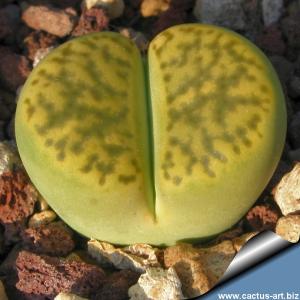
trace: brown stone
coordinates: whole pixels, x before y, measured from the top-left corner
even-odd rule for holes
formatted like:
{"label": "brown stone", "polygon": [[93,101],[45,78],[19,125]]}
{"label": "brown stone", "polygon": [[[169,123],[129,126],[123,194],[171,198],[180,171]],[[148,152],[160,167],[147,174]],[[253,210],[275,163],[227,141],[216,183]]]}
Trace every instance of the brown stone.
{"label": "brown stone", "polygon": [[173,267],[175,270],[182,283],[182,288],[183,294],[187,297],[195,297],[205,293],[213,287],[223,275],[236,254],[236,251],[232,242],[226,240],[214,246],[206,247],[194,247],[189,244],[180,244],[167,248],[164,253],[164,259],[166,267]]}
{"label": "brown stone", "polygon": [[40,31],[32,31],[24,40],[24,42],[25,52],[29,58],[29,59],[33,61],[35,57],[36,53],[39,49],[46,49],[52,46],[55,46],[58,42],[58,38],[55,36],[46,32]]}
{"label": "brown stone", "polygon": [[278,218],[279,220],[280,214],[277,209],[273,208],[271,205],[267,204],[262,204],[264,205],[257,205],[250,209],[247,214],[245,220],[246,218],[246,224],[252,231],[256,231],[260,232],[266,230],[272,230],[275,228]]}
{"label": "brown stone", "polygon": [[166,268],[172,267],[174,268],[182,284],[182,290],[183,294],[187,297],[196,297],[206,292],[212,288],[212,284],[208,274],[209,270],[205,268],[204,259],[199,251],[199,250],[188,244],[178,244],[178,245],[167,248],[164,253],[164,260]]}
{"label": "brown stone", "polygon": [[56,222],[45,225],[42,225],[38,227],[32,228],[27,228],[22,234],[23,243],[26,249],[32,250],[36,253],[45,254],[53,256],[65,256],[71,252],[74,248],[75,244],[72,237],[72,232],[61,222]]}
{"label": "brown stone", "polygon": [[148,17],[160,15],[163,12],[169,9],[171,0],[143,0],[141,4],[140,10],[143,17]]}
{"label": "brown stone", "polygon": [[27,218],[32,214],[34,209],[34,205],[37,199],[37,192],[30,182],[28,178],[23,171],[19,170],[11,172],[7,171],[0,175],[0,222],[5,225],[5,224],[12,223],[23,220]]}
{"label": "brown stone", "polygon": [[282,178],[280,182],[273,191],[274,198],[280,208],[283,215],[287,215],[291,213],[295,213],[300,211],[300,179],[299,181],[300,175],[300,163],[297,163],[294,167],[292,171],[288,173]]}
{"label": "brown stone", "polygon": [[49,5],[30,5],[23,11],[22,18],[23,22],[28,26],[36,30],[42,30],[59,37],[64,37],[68,35],[72,30],[76,22],[77,17],[75,10],[71,9],[63,9],[55,8]]}
{"label": "brown stone", "polygon": [[291,215],[280,218],[276,226],[276,233],[284,239],[291,242],[296,243],[299,241],[300,235],[300,215]]}
{"label": "brown stone", "polygon": [[51,257],[44,255],[39,255],[26,251],[21,251],[18,256],[16,263],[18,277],[18,281],[16,287],[19,291],[26,294],[30,294],[34,296],[42,296],[42,299],[52,299],[61,292],[70,292],[82,297],[89,297],[102,287],[105,277],[105,272],[99,267],[76,261],[67,261],[55,257]]}
{"label": "brown stone", "polygon": [[73,36],[79,36],[90,33],[95,32],[99,32],[107,28],[109,24],[109,19],[106,14],[104,10],[102,8],[94,7],[88,10],[84,9],[80,17],[78,24],[72,33]]}

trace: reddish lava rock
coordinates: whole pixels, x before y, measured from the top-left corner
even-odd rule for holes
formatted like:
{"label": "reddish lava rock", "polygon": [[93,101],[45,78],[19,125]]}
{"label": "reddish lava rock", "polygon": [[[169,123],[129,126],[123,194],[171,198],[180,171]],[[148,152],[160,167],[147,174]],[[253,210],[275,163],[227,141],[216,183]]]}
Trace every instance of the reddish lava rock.
{"label": "reddish lava rock", "polygon": [[34,205],[37,199],[37,192],[30,183],[28,178],[21,169],[16,171],[7,171],[0,175],[0,222],[3,224],[12,223],[24,220],[32,214],[34,209]]}
{"label": "reddish lava rock", "polygon": [[55,256],[65,256],[71,252],[74,248],[75,244],[72,238],[72,233],[62,222],[56,222],[34,228],[27,228],[22,234],[23,243],[26,249],[32,250],[33,252]]}
{"label": "reddish lava rock", "polygon": [[104,10],[100,8],[95,7],[88,10],[84,9],[80,17],[78,24],[75,28],[72,33],[73,36],[79,36],[90,33],[95,32],[99,32],[108,27],[109,23],[109,19]]}
{"label": "reddish lava rock", "polygon": [[90,299],[95,300],[121,300],[128,299],[128,290],[132,285],[136,284],[140,275],[139,273],[134,272],[130,270],[121,270],[121,271],[114,273],[111,275],[109,277],[105,282],[101,290],[97,293]]}
{"label": "reddish lava rock", "polygon": [[30,71],[29,63],[26,57],[24,56],[13,53],[9,48],[0,46],[0,80],[6,88],[14,92],[18,89],[17,88],[23,84],[28,76],[31,70]]}
{"label": "reddish lava rock", "polygon": [[261,48],[268,54],[277,55],[283,55],[285,51],[286,47],[284,42],[283,39],[281,31],[279,29],[276,24],[274,24],[264,29],[262,33],[258,36],[256,40],[256,44]]}
{"label": "reddish lava rock", "polygon": [[260,232],[266,230],[272,230],[275,228],[278,218],[279,220],[280,214],[276,209],[271,207],[271,205],[265,204],[263,205],[257,205],[255,206],[247,213],[246,218],[246,224],[251,227],[252,232],[253,231],[258,231]]}
{"label": "reddish lava rock", "polygon": [[37,199],[38,195],[36,191],[29,181],[28,177],[20,169],[15,171],[7,171],[0,175],[0,222],[5,228],[5,243],[8,244],[11,242],[18,240],[18,236],[20,232],[24,227],[27,219],[33,212],[35,203]]}
{"label": "reddish lava rock", "polygon": [[39,49],[45,49],[52,46],[56,45],[58,42],[58,38],[55,36],[46,32],[40,31],[34,31],[28,35],[24,40],[25,53],[26,53],[29,58],[33,61],[36,53]]}
{"label": "reddish lava rock", "polygon": [[89,297],[100,289],[105,279],[105,272],[99,267],[82,262],[74,261],[66,261],[59,258],[43,255],[39,255],[26,251],[21,251],[17,257],[16,264],[18,279],[16,286],[18,290],[26,295],[31,295],[31,299],[54,299],[55,296],[61,292],[69,292],[84,297]]}

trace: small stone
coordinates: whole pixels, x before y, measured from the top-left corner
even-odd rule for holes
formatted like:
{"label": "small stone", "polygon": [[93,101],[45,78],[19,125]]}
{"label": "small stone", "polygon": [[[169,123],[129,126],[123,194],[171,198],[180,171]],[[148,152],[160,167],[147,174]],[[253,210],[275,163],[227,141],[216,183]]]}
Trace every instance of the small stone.
{"label": "small stone", "polygon": [[18,256],[16,262],[16,267],[18,276],[18,280],[16,287],[20,292],[33,295],[30,296],[39,296],[43,299],[52,299],[61,292],[72,293],[82,297],[89,297],[101,288],[105,279],[105,272],[99,267],[81,262],[73,261],[66,261],[59,258],[43,255],[39,255],[26,251],[21,251]]}
{"label": "small stone", "polygon": [[84,261],[81,257],[80,255],[75,252],[72,252],[65,258],[67,262],[69,260],[74,260],[80,262],[84,262]]}
{"label": "small stone", "polygon": [[131,39],[136,45],[140,50],[140,51],[145,52],[148,48],[149,41],[142,32],[140,32],[136,31],[131,28],[122,28],[120,31],[121,34],[126,37]]}
{"label": "small stone", "polygon": [[19,55],[14,53],[8,48],[0,46],[0,79],[5,87],[14,92],[15,92],[18,87],[24,83],[30,72],[29,62],[25,56]]}
{"label": "small stone", "polygon": [[167,248],[164,253],[164,259],[166,267],[173,267],[176,271],[182,283],[182,288],[183,294],[187,297],[197,297],[209,291],[218,281],[223,275],[236,254],[236,251],[233,245],[232,241],[226,240],[214,246],[206,247],[194,247],[189,244],[180,244]]}
{"label": "small stone", "polygon": [[19,235],[25,226],[27,219],[33,212],[35,203],[37,199],[37,191],[31,184],[28,178],[22,170],[17,170],[13,171],[5,171],[0,176],[0,223],[5,227],[5,242],[7,245],[19,241]]}
{"label": "small stone", "polygon": [[20,9],[17,5],[11,4],[10,4],[1,9],[0,10],[0,39],[6,38],[7,36],[12,35],[16,32],[20,19]]}
{"label": "small stone", "polygon": [[[58,39],[56,36],[43,31],[34,31],[25,37],[25,38],[23,42],[26,54],[31,61],[35,61],[36,57],[41,55],[42,51],[44,54],[49,48],[51,49],[55,47],[58,43]],[[41,52],[38,55],[37,52]]]}
{"label": "small stone", "polygon": [[242,227],[242,222],[240,222],[236,228],[232,229],[229,230],[224,232],[217,236],[215,240],[214,239],[214,243],[218,244],[219,243],[224,241],[225,240],[231,240],[240,236],[244,231],[244,229]]}
{"label": "small stone", "polygon": [[283,55],[285,51],[286,47],[281,32],[276,24],[274,24],[264,28],[264,29],[257,37],[255,43],[263,50],[268,54],[271,55]]}
{"label": "small stone", "polygon": [[300,77],[296,76],[294,76],[291,80],[289,86],[289,94],[292,98],[296,98],[300,97]]}
{"label": "small stone", "polygon": [[290,213],[294,213],[300,211],[300,163],[297,163],[292,170],[292,171],[286,174],[275,188],[273,192],[274,197],[276,202],[280,208],[283,215],[287,215]]}
{"label": "small stone", "polygon": [[132,271],[130,270],[122,270],[118,272],[115,272],[108,277],[103,286],[96,294],[92,299],[93,300],[114,300],[127,299],[128,297],[128,291],[130,287],[136,284],[140,276],[140,274]]}
{"label": "small stone", "polygon": [[182,284],[182,291],[184,295],[189,298],[196,297],[200,296],[208,291],[212,288],[212,284],[210,278],[209,270],[206,270],[200,251],[196,248],[189,244],[180,244],[167,248],[164,252],[164,256],[165,266],[168,268],[173,267],[175,270]]}
{"label": "small stone", "polygon": [[284,239],[293,243],[297,243],[299,241],[300,235],[300,215],[291,215],[280,218],[279,220],[276,227],[276,233]]}
{"label": "small stone", "polygon": [[9,171],[3,172],[0,176],[0,221],[3,224],[12,223],[22,221],[30,216],[33,212],[35,203],[37,199],[38,194],[35,188],[33,187],[28,178],[23,171],[19,170]]}
{"label": "small stone", "polygon": [[237,253],[238,252],[239,252],[244,245],[252,238],[258,234],[258,232],[248,232],[250,233],[246,233],[240,236],[235,238],[232,240],[233,246]]}
{"label": "small stone", "polygon": [[180,300],[184,298],[181,289],[181,283],[175,271],[172,267],[167,270],[160,268],[152,268],[146,269],[146,273],[142,274],[139,279],[137,284],[132,286],[128,291],[128,294],[131,300],[157,300],[155,299],[164,300]]}
{"label": "small stone", "polygon": [[203,264],[205,269],[208,275],[212,286],[216,284],[223,275],[232,261],[236,254],[236,251],[233,245],[232,241],[227,240],[213,246],[205,248],[199,248],[200,255],[203,257]]}
{"label": "small stone", "polygon": [[64,37],[70,34],[75,24],[77,19],[75,10],[71,9],[61,9],[55,8],[51,6],[35,5],[30,5],[23,11],[22,15],[22,19],[27,26],[36,30],[43,30],[49,33],[59,37]]}
{"label": "small stone", "polygon": [[243,4],[244,0],[197,0],[194,7],[193,12],[194,15],[199,22],[217,25],[229,28],[235,30],[241,30],[245,29],[246,24],[245,19],[245,15],[243,9]]}
{"label": "small stone", "polygon": [[111,19],[115,19],[118,18],[123,15],[125,5],[123,0],[85,0],[84,3],[84,5],[88,10],[94,7],[98,7],[97,6],[105,9],[109,18]]}
{"label": "small stone", "polygon": [[144,17],[148,17],[157,16],[170,8],[170,0],[143,0],[140,7],[140,11],[142,16]]}
{"label": "small stone", "polygon": [[53,299],[56,300],[88,300],[87,298],[83,298],[79,296],[69,293],[60,293]]}
{"label": "small stone", "polygon": [[39,194],[38,203],[38,208],[40,211],[44,211],[49,209],[49,206],[46,200],[40,195]]}
{"label": "small stone", "polygon": [[52,222],[56,219],[57,216],[54,211],[50,210],[46,210],[39,213],[36,213],[30,218],[28,223],[29,227],[38,227],[42,225],[46,225]]}
{"label": "small stone", "polygon": [[0,281],[0,299],[3,300],[8,300],[5,290],[4,286],[1,280]]}
{"label": "small stone", "polygon": [[250,209],[247,214],[245,219],[246,221],[246,226],[250,228],[252,231],[256,231],[260,232],[266,230],[272,230],[275,228],[277,221],[280,217],[280,213],[269,205],[267,204],[263,204],[265,205],[257,205]]}
{"label": "small stone", "polygon": [[91,256],[97,260],[100,264],[104,266],[108,264],[112,265],[118,269],[129,269],[133,271],[141,273],[145,271],[146,268],[151,266],[153,267],[160,266],[155,252],[157,251],[150,246],[145,244],[138,244],[132,245],[128,247],[122,248],[116,248],[112,245],[108,243],[95,240],[89,240],[88,243],[88,251]]}
{"label": "small stone", "polygon": [[75,244],[73,240],[72,233],[62,222],[56,222],[32,228],[28,228],[24,230],[22,234],[23,244],[26,249],[34,251],[35,253],[44,254],[52,256],[65,256],[71,252],[74,248]]}
{"label": "small stone", "polygon": [[16,145],[12,143],[4,141],[5,142],[0,142],[0,175],[6,171],[12,171],[13,169],[22,167],[22,164],[17,152],[16,147]]}
{"label": "small stone", "polygon": [[72,33],[73,36],[79,36],[94,32],[98,32],[102,31],[108,27],[109,23],[109,19],[105,12],[102,8],[94,7],[95,8],[88,9],[84,9],[81,15],[78,23]]}
{"label": "small stone", "polygon": [[263,0],[262,2],[262,6],[263,18],[265,26],[268,26],[272,24],[277,22],[280,18],[283,12],[283,0]]}

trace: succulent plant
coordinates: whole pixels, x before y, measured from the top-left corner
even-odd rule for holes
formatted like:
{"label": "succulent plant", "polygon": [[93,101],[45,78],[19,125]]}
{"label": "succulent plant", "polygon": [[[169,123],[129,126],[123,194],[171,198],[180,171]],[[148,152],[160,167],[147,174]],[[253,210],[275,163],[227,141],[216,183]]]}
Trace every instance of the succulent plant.
{"label": "succulent plant", "polygon": [[159,34],[150,44],[147,59],[143,60],[138,50],[132,41],[112,32],[95,33],[77,38],[67,42],[51,52],[32,72],[22,90],[16,113],[16,133],[18,149],[26,169],[34,184],[60,217],[77,231],[87,236],[119,244],[142,242],[153,244],[172,244],[180,240],[202,238],[216,234],[227,229],[237,222],[255,202],[274,172],[283,148],[286,129],[286,113],[283,94],[277,77],[269,61],[251,42],[231,31],[210,25],[186,24],[170,28]]}

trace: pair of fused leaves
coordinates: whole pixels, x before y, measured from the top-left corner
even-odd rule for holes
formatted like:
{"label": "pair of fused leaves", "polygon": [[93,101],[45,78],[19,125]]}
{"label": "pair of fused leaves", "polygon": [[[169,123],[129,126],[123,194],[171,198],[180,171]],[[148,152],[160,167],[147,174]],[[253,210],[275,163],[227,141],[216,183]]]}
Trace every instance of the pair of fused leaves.
{"label": "pair of fused leaves", "polygon": [[158,35],[150,44],[147,62],[143,64],[139,51],[131,41],[118,34],[110,32],[91,34],[68,42],[51,52],[32,73],[22,91],[16,117],[16,132],[18,145],[24,165],[36,186],[62,218],[81,233],[100,239],[123,244],[138,242],[157,244],[171,244],[180,239],[205,237],[224,230],[234,224],[254,202],[273,173],[283,147],[286,123],[283,97],[278,80],[270,64],[260,51],[248,41],[236,34],[221,28],[205,25],[192,24],[173,27]]}

